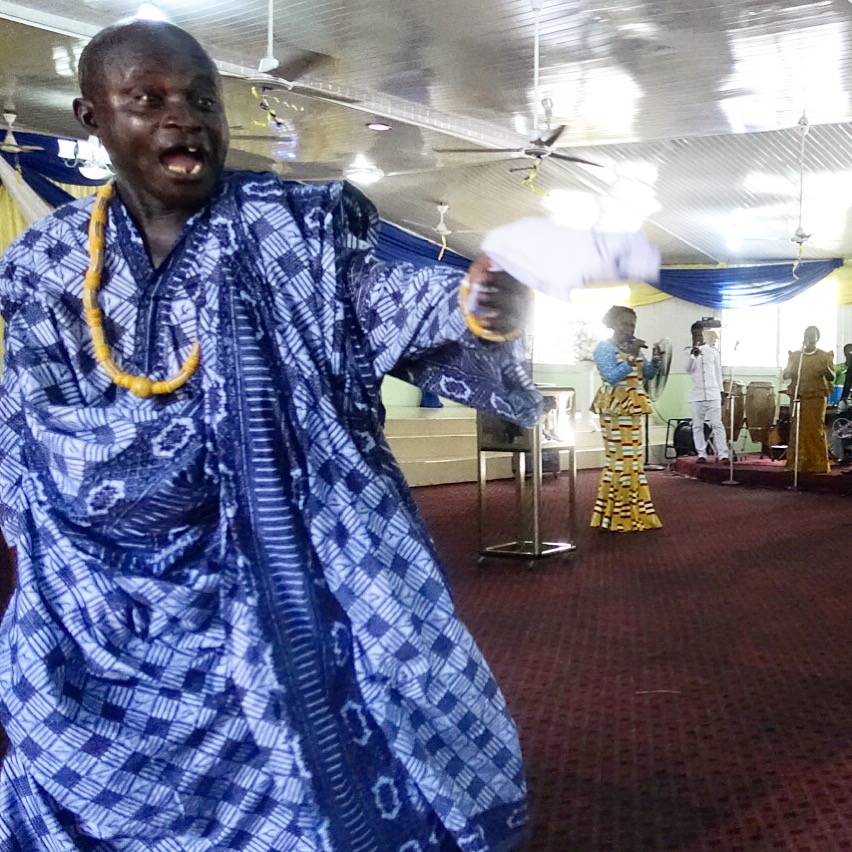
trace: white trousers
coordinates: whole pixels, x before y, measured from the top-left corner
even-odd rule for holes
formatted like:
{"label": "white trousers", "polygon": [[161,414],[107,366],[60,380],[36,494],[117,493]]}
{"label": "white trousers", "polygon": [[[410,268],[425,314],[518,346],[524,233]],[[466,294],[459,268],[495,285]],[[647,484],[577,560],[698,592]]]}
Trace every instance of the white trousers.
{"label": "white trousers", "polygon": [[704,422],[709,423],[712,429],[712,436],[717,458],[728,458],[728,452],[725,432],[722,420],[722,409],[721,400],[714,400],[694,401],[690,403],[694,444],[698,456],[707,456],[707,445],[704,430]]}

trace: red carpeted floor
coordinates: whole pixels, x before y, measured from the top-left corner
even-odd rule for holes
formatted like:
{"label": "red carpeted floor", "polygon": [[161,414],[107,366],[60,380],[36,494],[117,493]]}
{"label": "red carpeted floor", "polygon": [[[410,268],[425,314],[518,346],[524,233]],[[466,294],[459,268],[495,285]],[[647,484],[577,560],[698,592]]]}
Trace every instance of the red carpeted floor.
{"label": "red carpeted floor", "polygon": [[[665,528],[638,534],[604,533],[587,528],[598,472],[585,470],[578,477],[582,523],[576,553],[565,561],[544,562],[531,572],[514,562],[494,562],[477,569],[475,486],[462,484],[414,491],[446,563],[459,608],[497,674],[518,724],[527,764],[534,818],[528,852],[649,852],[659,850],[784,850],[812,852],[852,849],[852,594],[849,519],[852,501],[840,495],[715,487],[666,473],[649,474],[652,493]],[[511,487],[493,486],[495,531],[506,530],[514,508]],[[545,499],[551,522],[565,492],[564,480],[545,483]]]}
{"label": "red carpeted floor", "polygon": [[[603,533],[586,527],[597,479],[595,470],[578,477],[581,520],[577,552],[565,561],[544,561],[531,572],[518,562],[494,561],[477,569],[475,485],[458,485],[416,489],[415,494],[446,563],[458,607],[493,667],[518,724],[526,759],[534,818],[527,852],[659,852],[673,850],[829,852],[852,849],[852,594],[848,525],[852,501],[842,495],[715,487],[666,473],[650,474],[652,493],[665,528],[640,534]],[[490,486],[494,533],[504,540],[513,518],[513,491],[507,482]],[[565,478],[545,483],[546,520],[552,523],[563,515]]]}

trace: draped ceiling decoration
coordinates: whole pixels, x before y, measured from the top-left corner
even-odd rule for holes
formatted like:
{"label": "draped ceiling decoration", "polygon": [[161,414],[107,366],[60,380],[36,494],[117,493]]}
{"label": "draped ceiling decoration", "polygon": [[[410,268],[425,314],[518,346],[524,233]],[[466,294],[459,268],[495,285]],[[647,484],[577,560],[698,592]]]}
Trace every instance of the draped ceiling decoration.
{"label": "draped ceiling decoration", "polygon": [[712,268],[662,269],[659,289],[672,296],[691,302],[716,309],[744,308],[784,302],[805,291],[842,265],[841,259],[820,261],[803,261],[799,263],[794,275],[792,263],[767,264],[754,266]]}
{"label": "draped ceiling decoration", "polygon": [[[658,288],[639,283],[631,284],[631,302],[634,306],[651,304],[673,297],[716,309],[748,307],[783,302],[797,295],[832,273],[839,278],[838,303],[852,305],[852,268],[835,259],[800,262],[794,277],[792,263],[765,264],[754,266],[698,268],[663,268]],[[66,163],[59,158],[57,141],[54,137],[28,133],[16,133],[18,140],[22,145],[40,146],[42,150],[16,154],[0,153],[0,251],[19,234],[27,224],[57,206],[92,192],[101,182],[85,178],[73,164]],[[439,246],[387,222],[382,222],[377,254],[384,261],[407,261],[419,267],[436,263]],[[442,260],[445,265],[466,270],[470,260],[459,254],[446,250]]]}

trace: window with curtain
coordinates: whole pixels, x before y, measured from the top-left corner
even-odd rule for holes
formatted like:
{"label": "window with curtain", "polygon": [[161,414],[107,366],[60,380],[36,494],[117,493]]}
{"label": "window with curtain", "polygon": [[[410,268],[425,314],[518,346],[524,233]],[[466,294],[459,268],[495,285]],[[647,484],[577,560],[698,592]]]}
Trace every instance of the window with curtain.
{"label": "window with curtain", "polygon": [[615,304],[629,304],[630,286],[622,286],[579,288],[572,291],[570,302],[555,299],[540,293],[535,293],[533,312],[533,359],[535,363],[557,365],[572,365],[578,362],[591,359],[594,348],[600,340],[609,336],[609,330],[602,325],[601,319],[609,307]]}
{"label": "window with curtain", "polygon": [[788,351],[798,349],[801,345],[804,329],[812,324],[820,328],[819,348],[836,353],[837,319],[837,282],[833,277],[821,281],[803,293],[783,303],[722,311],[723,328],[721,338],[723,364],[738,367],[780,368],[786,364]]}

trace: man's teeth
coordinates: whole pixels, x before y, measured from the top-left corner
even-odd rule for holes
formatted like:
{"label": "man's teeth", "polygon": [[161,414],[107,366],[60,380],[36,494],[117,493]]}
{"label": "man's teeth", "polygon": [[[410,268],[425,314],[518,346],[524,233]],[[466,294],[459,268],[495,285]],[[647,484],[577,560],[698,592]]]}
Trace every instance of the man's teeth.
{"label": "man's teeth", "polygon": [[196,163],[191,170],[187,171],[177,164],[169,164],[166,166],[169,171],[177,174],[193,176],[199,174],[202,168],[201,163]]}

